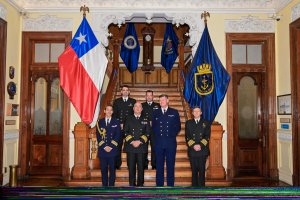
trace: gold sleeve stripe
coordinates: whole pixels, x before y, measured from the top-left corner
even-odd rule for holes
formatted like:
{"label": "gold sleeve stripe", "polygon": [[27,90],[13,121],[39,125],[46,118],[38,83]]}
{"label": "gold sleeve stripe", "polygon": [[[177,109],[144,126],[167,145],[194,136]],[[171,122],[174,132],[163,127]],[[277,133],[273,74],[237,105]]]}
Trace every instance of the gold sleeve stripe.
{"label": "gold sleeve stripe", "polygon": [[104,143],[104,141],[100,141],[102,142],[99,142],[99,146],[103,145]]}
{"label": "gold sleeve stripe", "polygon": [[202,138],[201,143],[206,146],[208,143],[209,142],[205,139],[203,139]]}
{"label": "gold sleeve stripe", "polygon": [[133,136],[129,135],[124,139],[127,141],[129,141],[132,137]]}
{"label": "gold sleeve stripe", "polygon": [[144,140],[145,144],[148,140],[147,136],[143,135],[140,137]]}
{"label": "gold sleeve stripe", "polygon": [[194,140],[190,140],[189,139],[188,144],[189,147],[193,145],[195,142]]}
{"label": "gold sleeve stripe", "polygon": [[116,141],[112,140],[111,143],[116,146],[118,146],[118,143]]}

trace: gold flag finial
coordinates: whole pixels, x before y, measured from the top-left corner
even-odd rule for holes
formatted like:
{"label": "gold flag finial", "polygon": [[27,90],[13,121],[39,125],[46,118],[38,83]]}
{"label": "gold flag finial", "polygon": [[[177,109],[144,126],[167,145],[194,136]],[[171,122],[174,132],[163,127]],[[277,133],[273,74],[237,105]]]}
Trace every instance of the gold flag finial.
{"label": "gold flag finial", "polygon": [[83,11],[83,17],[86,17],[86,12],[90,13],[89,12],[89,7],[86,7],[85,5],[80,7],[80,12]]}
{"label": "gold flag finial", "polygon": [[207,24],[207,17],[210,17],[210,13],[205,11],[203,11],[205,12],[201,14],[201,19],[204,18],[204,23]]}

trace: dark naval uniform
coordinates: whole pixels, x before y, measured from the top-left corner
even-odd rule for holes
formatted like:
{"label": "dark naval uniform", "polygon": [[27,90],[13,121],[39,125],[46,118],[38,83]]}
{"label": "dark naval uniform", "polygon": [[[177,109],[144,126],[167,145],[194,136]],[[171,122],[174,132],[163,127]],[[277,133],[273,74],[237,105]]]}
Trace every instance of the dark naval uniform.
{"label": "dark naval uniform", "polygon": [[[147,102],[143,102],[142,105],[143,109],[142,114],[147,117],[151,122],[152,120],[152,114],[154,110],[160,109],[160,105],[158,103],[152,102],[149,106],[149,103]],[[154,133],[151,127],[150,139],[151,151],[151,163],[152,169],[154,169],[156,168],[156,164],[155,147]],[[147,168],[149,162],[148,159],[148,152],[147,150],[145,157],[145,168]]]}
{"label": "dark naval uniform", "polygon": [[[192,171],[192,186],[205,186],[205,168],[206,160],[209,154],[209,143],[211,128],[211,124],[209,121],[203,120],[202,117],[198,123],[193,119],[186,121],[185,130],[186,141],[188,148],[188,155],[190,160]],[[201,148],[201,150],[196,152],[193,148],[195,144],[200,144]]]}
{"label": "dark naval uniform", "polygon": [[154,132],[155,136],[155,140],[156,162],[156,186],[164,186],[164,162],[166,158],[167,174],[167,186],[174,186],[174,172],[175,162],[176,150],[177,146],[176,137],[180,130],[181,126],[180,119],[178,111],[174,109],[169,107],[164,115],[161,109],[155,110],[152,117],[152,128]]}
{"label": "dark naval uniform", "polygon": [[[113,117],[117,118],[119,120],[120,124],[124,124],[125,121],[127,116],[133,114],[133,107],[136,101],[135,99],[131,98],[128,97],[127,101],[125,102],[124,102],[122,97],[115,99],[113,105]],[[119,144],[118,149],[118,153],[116,157],[116,161],[115,165],[118,169],[121,167],[122,161],[121,155],[122,151],[123,142],[124,136],[124,132],[123,130],[119,141],[118,142]]]}
{"label": "dark naval uniform", "polygon": [[[129,116],[128,116],[125,122],[124,128],[125,136],[125,141],[124,150],[127,154],[127,163],[129,171],[129,185],[132,186],[143,186],[144,182],[144,167],[145,157],[144,159],[145,154],[148,150],[148,146],[147,145],[150,132],[150,123],[147,117],[143,117],[142,115],[138,118],[137,118],[133,115]],[[133,141],[135,141],[138,140],[143,143],[141,143],[136,149],[133,145],[129,144]],[[136,164],[138,169],[138,173],[137,184],[136,183]]]}
{"label": "dark naval uniform", "polygon": [[[114,118],[111,118],[109,123],[107,124],[106,125],[105,118],[101,118],[103,119],[98,120],[96,127],[96,133],[98,145],[98,155],[100,162],[100,166],[102,177],[102,182],[103,186],[114,186],[115,182],[115,156],[117,155],[118,149],[118,142],[121,135],[120,125],[118,120]],[[109,152],[106,152],[104,149],[107,145],[113,149]],[[108,167],[110,176],[108,182]]]}

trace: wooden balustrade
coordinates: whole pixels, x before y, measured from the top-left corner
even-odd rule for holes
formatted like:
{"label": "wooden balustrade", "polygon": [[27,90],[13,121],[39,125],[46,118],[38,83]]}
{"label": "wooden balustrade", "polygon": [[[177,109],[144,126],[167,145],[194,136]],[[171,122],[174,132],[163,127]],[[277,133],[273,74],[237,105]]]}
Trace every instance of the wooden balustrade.
{"label": "wooden balustrade", "polygon": [[90,129],[86,124],[82,122],[78,122],[75,126],[74,131],[75,148],[74,155],[74,165],[71,172],[73,180],[74,179],[79,179],[86,178],[90,177],[90,169],[88,165],[89,149],[89,135]]}

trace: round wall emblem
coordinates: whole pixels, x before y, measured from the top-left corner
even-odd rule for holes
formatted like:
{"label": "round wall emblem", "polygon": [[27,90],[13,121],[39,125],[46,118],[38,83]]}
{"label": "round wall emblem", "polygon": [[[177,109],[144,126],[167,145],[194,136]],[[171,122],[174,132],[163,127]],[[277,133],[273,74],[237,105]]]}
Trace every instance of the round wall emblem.
{"label": "round wall emblem", "polygon": [[16,84],[13,82],[9,82],[7,86],[7,91],[9,95],[9,97],[10,99],[14,99],[14,95],[16,94]]}
{"label": "round wall emblem", "polygon": [[131,35],[127,36],[124,40],[124,46],[129,49],[133,49],[137,46],[137,42],[135,38]]}

